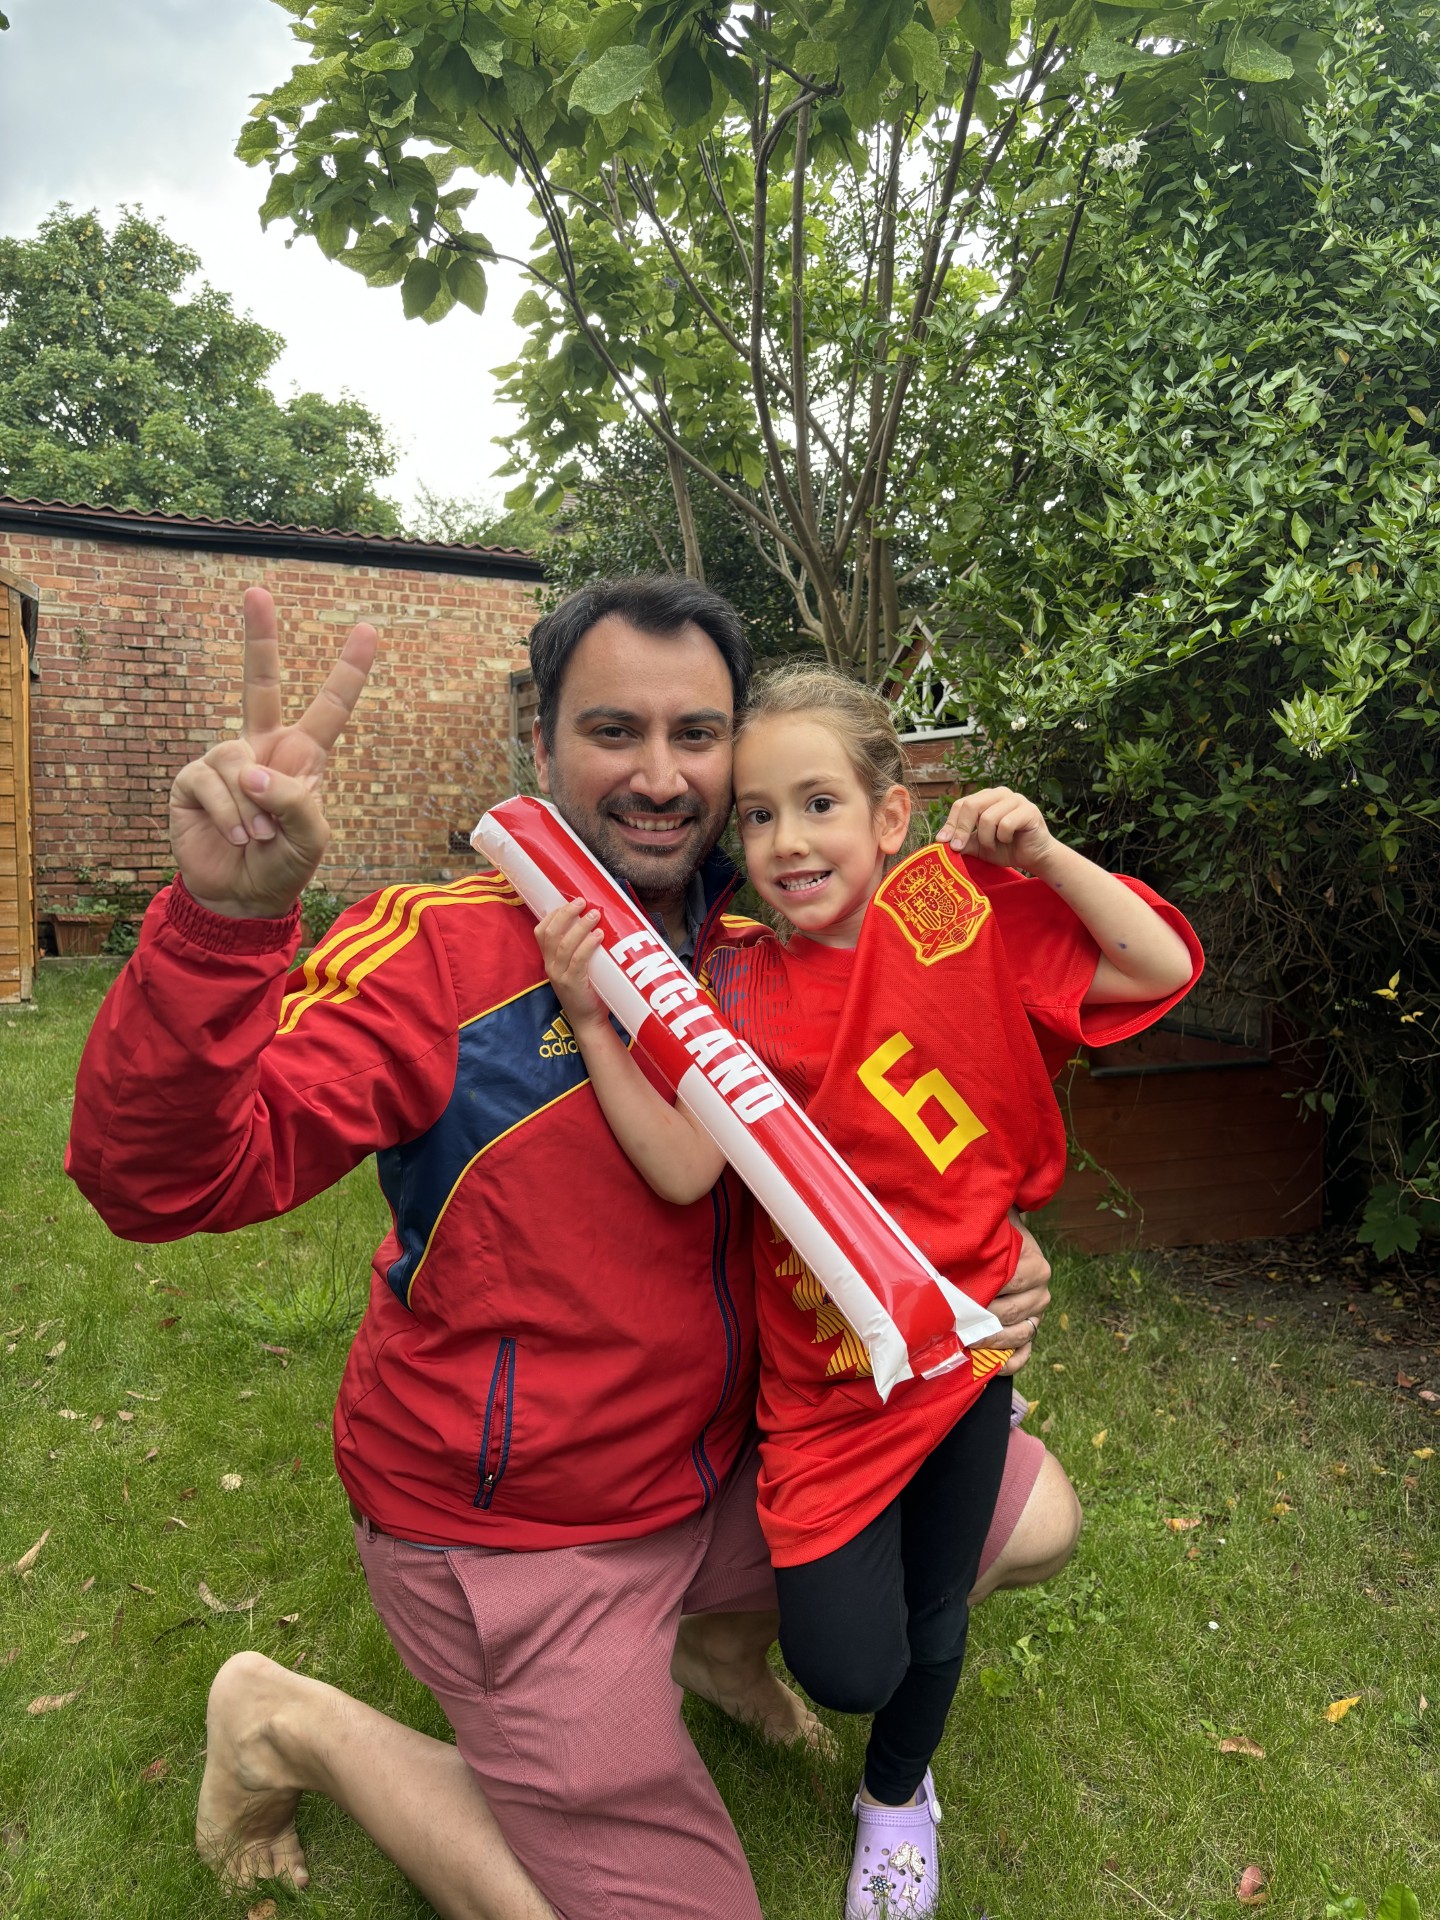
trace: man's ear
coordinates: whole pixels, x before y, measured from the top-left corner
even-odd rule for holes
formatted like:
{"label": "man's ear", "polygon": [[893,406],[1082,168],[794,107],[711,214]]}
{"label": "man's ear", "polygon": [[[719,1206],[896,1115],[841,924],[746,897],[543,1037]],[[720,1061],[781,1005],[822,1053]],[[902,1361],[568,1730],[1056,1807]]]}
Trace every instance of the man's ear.
{"label": "man's ear", "polygon": [[540,791],[544,794],[550,794],[549,769],[549,755],[545,743],[539,718],[532,722],[532,750]]}
{"label": "man's ear", "polygon": [[903,845],[909,829],[912,803],[909,790],[900,783],[891,787],[882,799],[876,813],[876,824],[879,831],[879,847],[886,856],[893,856]]}

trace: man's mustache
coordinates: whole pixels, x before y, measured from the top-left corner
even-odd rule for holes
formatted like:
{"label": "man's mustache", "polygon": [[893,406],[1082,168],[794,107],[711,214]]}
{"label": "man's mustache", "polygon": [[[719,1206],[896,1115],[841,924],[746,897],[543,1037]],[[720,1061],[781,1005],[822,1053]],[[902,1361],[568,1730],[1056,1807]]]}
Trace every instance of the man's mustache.
{"label": "man's mustache", "polygon": [[623,799],[613,798],[602,803],[600,811],[610,817],[622,814],[633,814],[678,815],[691,819],[702,818],[703,809],[699,802],[692,797],[665,803],[655,803],[642,796],[628,796]]}

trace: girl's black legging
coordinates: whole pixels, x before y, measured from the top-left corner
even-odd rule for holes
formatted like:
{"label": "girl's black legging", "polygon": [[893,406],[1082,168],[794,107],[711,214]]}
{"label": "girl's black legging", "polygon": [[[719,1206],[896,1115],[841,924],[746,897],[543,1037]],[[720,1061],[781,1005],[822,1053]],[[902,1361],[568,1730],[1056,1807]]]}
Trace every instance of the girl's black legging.
{"label": "girl's black legging", "polygon": [[875,1798],[893,1806],[914,1795],[939,1744],[964,1661],[969,1599],[1000,1486],[1009,1438],[1012,1395],[1009,1378],[995,1378],[926,1459],[897,1497],[853,1539],[817,1561],[776,1570],[781,1617],[780,1644],[787,1666],[815,1701],[837,1711],[874,1714],[865,1767],[865,1785]]}

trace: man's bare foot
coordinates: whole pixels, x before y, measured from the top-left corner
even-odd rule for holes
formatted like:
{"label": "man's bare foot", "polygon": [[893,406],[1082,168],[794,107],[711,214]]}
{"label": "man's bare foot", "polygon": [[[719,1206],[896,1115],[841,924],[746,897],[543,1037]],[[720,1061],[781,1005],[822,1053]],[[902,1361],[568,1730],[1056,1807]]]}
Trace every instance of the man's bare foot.
{"label": "man's bare foot", "polygon": [[695,1693],[738,1721],[754,1727],[765,1739],[780,1745],[804,1745],[821,1754],[832,1750],[832,1737],[803,1700],[770,1668],[765,1653],[773,1630],[756,1632],[742,1615],[693,1615],[681,1620],[671,1666],[672,1677],[683,1689]]}
{"label": "man's bare foot", "polygon": [[293,1819],[301,1790],[289,1780],[271,1731],[271,1720],[291,1689],[308,1683],[256,1652],[236,1653],[217,1673],[208,1698],[206,1764],[197,1806],[196,1843],[201,1857],[232,1887],[249,1888],[256,1880],[286,1876],[299,1888],[308,1885],[309,1875]]}

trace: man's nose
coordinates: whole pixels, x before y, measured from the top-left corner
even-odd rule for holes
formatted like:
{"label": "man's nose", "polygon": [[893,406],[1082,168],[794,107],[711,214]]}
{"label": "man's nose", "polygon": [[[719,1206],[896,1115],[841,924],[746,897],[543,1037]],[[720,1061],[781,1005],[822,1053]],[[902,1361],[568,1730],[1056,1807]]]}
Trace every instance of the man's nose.
{"label": "man's nose", "polygon": [[629,781],[630,789],[657,803],[663,803],[676,799],[687,790],[688,783],[675,751],[668,738],[654,739],[647,738],[644,742],[640,754]]}

